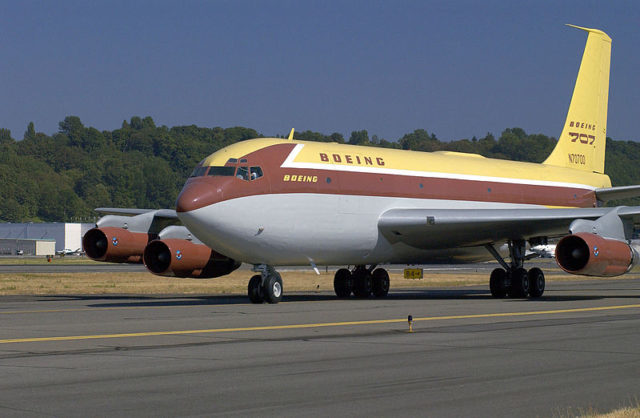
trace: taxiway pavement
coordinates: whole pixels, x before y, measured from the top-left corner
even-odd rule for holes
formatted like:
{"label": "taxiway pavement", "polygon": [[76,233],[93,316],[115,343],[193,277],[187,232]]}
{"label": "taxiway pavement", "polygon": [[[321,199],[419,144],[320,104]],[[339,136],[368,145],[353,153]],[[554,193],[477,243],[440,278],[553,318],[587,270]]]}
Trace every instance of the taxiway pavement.
{"label": "taxiway pavement", "polygon": [[[56,264],[56,262],[39,264],[3,264],[0,259],[0,274],[5,273],[96,273],[103,272],[107,273],[130,272],[147,272],[146,268],[141,264],[94,263],[80,264]],[[433,273],[476,272],[485,272],[489,273],[499,265],[493,262],[486,262],[488,263],[455,264],[417,265],[412,267],[422,267],[426,275]],[[549,268],[558,269],[551,259],[537,259],[535,265],[541,265],[547,272]],[[297,270],[303,270],[312,271],[310,266],[286,266],[278,268],[278,271]],[[389,272],[402,273],[403,269],[408,266],[402,265],[385,266]],[[320,270],[334,271],[345,266],[319,266]],[[252,265],[242,264],[240,270],[251,270]]]}
{"label": "taxiway pavement", "polygon": [[[538,416],[571,415],[592,408],[603,411],[634,403],[640,392],[640,279],[555,283],[550,283],[544,297],[538,300],[492,299],[486,287],[393,291],[386,300],[338,300],[328,293],[287,295],[278,305],[250,305],[244,296],[209,297],[187,296],[148,297],[140,296],[0,296],[0,416],[113,416],[265,415],[270,416],[337,415],[368,416]],[[413,333],[408,332],[407,315],[413,315]]]}

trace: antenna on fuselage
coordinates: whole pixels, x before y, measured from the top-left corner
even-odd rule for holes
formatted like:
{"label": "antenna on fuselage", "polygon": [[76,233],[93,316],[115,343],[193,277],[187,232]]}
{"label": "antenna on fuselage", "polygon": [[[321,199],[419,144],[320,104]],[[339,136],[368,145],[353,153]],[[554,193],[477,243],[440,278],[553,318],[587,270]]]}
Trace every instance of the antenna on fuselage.
{"label": "antenna on fuselage", "polygon": [[289,135],[287,139],[289,140],[293,140],[293,136],[294,134],[295,128],[292,128]]}

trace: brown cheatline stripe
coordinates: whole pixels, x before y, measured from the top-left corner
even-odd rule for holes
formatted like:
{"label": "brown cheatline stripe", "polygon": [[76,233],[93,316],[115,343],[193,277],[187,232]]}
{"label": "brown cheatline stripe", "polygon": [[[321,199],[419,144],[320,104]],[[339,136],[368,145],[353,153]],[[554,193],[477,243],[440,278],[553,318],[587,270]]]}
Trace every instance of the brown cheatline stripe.
{"label": "brown cheatline stripe", "polygon": [[[182,206],[182,210],[193,210],[218,202],[246,196],[270,194],[305,193],[447,200],[506,203],[517,204],[530,204],[559,207],[594,207],[595,195],[593,191],[577,188],[506,183],[469,180],[405,176],[380,173],[363,173],[338,170],[328,170],[289,168],[280,168],[281,164],[296,144],[278,144],[259,150],[247,155],[247,166],[261,166],[265,176],[255,181],[244,181],[239,179],[226,177],[201,177],[188,179],[183,194],[190,196],[191,204]],[[285,175],[296,176],[296,181],[284,181]],[[223,189],[223,194],[217,193],[219,188]],[[301,176],[304,180],[298,181]]]}

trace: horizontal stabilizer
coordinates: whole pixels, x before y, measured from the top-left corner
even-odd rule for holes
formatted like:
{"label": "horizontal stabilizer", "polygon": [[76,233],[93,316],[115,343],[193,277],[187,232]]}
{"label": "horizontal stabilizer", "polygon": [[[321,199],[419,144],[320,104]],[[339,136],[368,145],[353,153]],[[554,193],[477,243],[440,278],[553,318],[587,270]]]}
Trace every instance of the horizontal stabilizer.
{"label": "horizontal stabilizer", "polygon": [[599,201],[606,202],[612,200],[640,197],[640,185],[633,185],[631,186],[626,186],[606,188],[596,189],[595,192],[596,196]]}

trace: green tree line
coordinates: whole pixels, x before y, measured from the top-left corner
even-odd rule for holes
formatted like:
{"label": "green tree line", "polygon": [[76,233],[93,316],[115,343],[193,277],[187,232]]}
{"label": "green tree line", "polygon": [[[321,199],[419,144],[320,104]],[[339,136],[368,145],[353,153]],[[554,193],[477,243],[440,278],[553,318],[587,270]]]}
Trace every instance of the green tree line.
{"label": "green tree line", "polygon": [[[9,222],[47,221],[52,222],[94,220],[96,215],[94,207],[171,208],[185,180],[195,165],[212,152],[236,142],[263,136],[253,129],[242,127],[220,128],[204,128],[193,125],[172,127],[156,126],[151,117],[133,117],[118,129],[111,131],[101,131],[84,125],[77,116],[67,116],[59,125],[59,131],[51,136],[36,131],[33,122],[28,125],[22,140],[15,140],[8,129],[0,129],[0,221]],[[341,133],[324,134],[307,130],[295,134],[295,139],[424,151],[442,150],[475,153],[488,157],[522,161],[543,162],[555,145],[557,139],[538,134],[530,135],[518,127],[504,130],[498,139],[488,133],[485,137],[442,142],[433,134],[421,128],[392,141],[369,135],[366,130],[354,131],[347,140]],[[640,184],[640,143],[629,141],[615,141],[608,138],[605,168],[614,185]]]}

